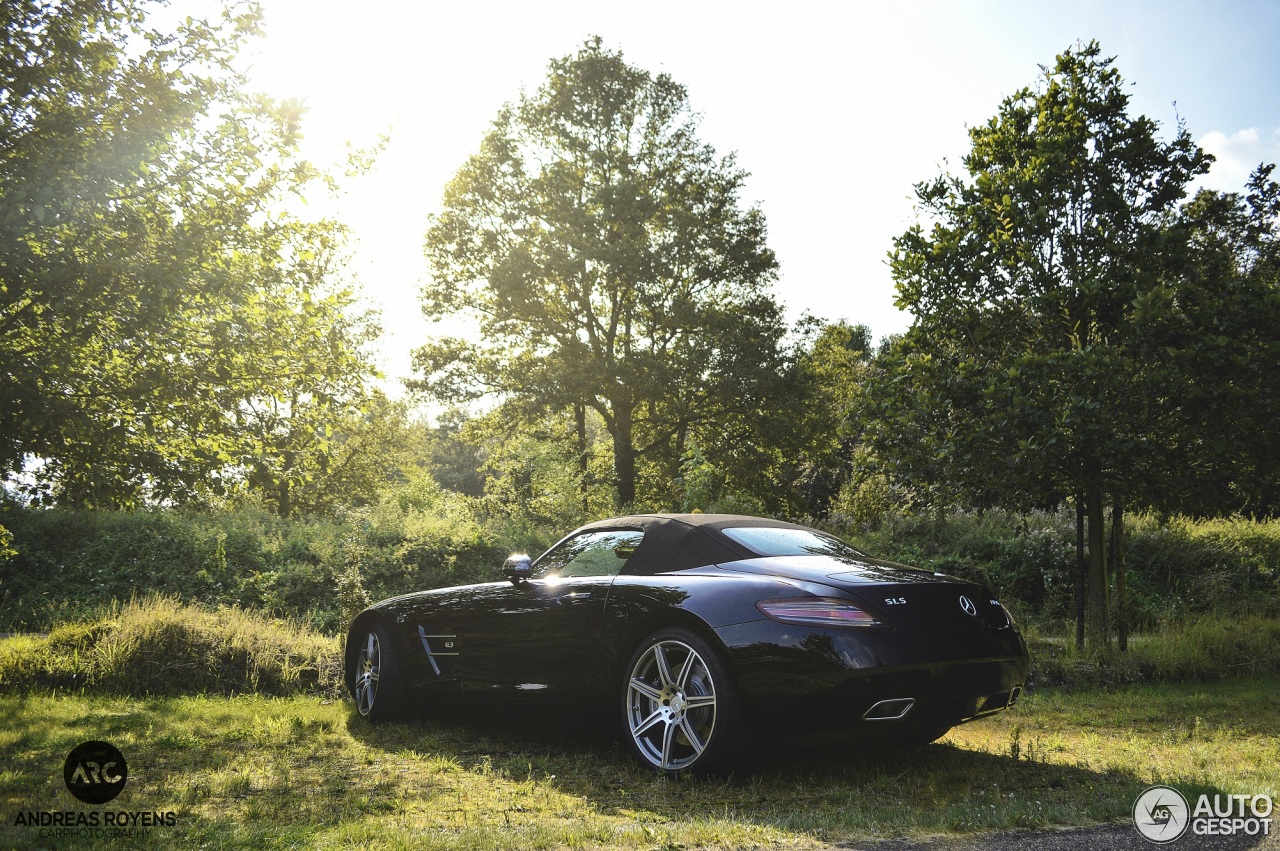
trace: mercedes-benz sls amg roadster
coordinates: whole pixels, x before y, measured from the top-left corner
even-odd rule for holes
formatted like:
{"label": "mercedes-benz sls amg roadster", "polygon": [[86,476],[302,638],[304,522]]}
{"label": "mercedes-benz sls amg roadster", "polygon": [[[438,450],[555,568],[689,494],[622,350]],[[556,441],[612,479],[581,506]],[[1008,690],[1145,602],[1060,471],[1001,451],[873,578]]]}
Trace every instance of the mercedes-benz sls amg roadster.
{"label": "mercedes-benz sls amg roadster", "polygon": [[346,681],[359,713],[374,721],[398,717],[430,703],[433,691],[606,705],[637,756],[662,772],[720,772],[735,765],[745,736],[861,731],[882,742],[917,744],[933,741],[957,724],[1004,710],[1017,702],[1028,671],[1027,647],[1007,609],[981,584],[872,558],[834,536],[796,524],[745,516],[654,514],[601,520],[572,532],[536,559],[517,554],[506,560],[501,581],[411,593],[376,603],[353,619],[345,647]]}

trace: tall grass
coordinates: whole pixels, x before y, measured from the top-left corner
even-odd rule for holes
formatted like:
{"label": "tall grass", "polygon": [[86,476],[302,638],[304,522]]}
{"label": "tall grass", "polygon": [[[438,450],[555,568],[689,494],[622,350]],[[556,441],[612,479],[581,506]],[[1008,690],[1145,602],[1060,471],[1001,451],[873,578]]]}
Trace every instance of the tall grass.
{"label": "tall grass", "polygon": [[154,695],[255,693],[281,696],[305,693],[337,693],[340,689],[340,664],[338,642],[294,621],[273,618],[232,607],[210,608],[181,602],[172,597],[153,595],[106,607],[99,615],[58,625],[45,636],[18,636],[0,642],[0,691],[89,690],[99,693],[141,696]]}
{"label": "tall grass", "polygon": [[1228,618],[1210,614],[1197,618],[1171,620],[1148,632],[1131,636],[1127,653],[1099,652],[1091,648],[1077,650],[1073,640],[1058,634],[1047,634],[1035,627],[1026,630],[1032,665],[1030,677],[1032,685],[1112,685],[1141,682],[1196,682],[1280,673],[1280,620],[1259,616]]}

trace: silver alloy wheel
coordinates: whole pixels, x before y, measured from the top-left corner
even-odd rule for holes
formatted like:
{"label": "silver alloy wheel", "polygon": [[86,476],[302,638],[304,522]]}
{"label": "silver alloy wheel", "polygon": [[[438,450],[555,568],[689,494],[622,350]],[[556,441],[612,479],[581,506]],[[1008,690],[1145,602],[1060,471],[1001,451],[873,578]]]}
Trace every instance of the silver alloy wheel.
{"label": "silver alloy wheel", "polygon": [[355,687],[355,698],[358,711],[363,716],[369,715],[373,708],[379,680],[381,665],[381,652],[380,643],[374,630],[370,629],[367,634],[365,647],[360,650]]}
{"label": "silver alloy wheel", "polygon": [[641,655],[631,672],[627,693],[627,717],[630,733],[640,753],[655,767],[668,771],[675,771],[688,767],[699,759],[710,743],[716,720],[716,694],[713,679],[705,661],[690,645],[669,639],[656,642]]}

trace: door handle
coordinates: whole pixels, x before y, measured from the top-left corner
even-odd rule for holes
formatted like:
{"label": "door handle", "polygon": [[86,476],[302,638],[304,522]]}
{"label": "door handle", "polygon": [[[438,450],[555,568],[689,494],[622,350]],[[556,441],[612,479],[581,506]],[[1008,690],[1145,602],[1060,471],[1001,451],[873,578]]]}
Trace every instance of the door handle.
{"label": "door handle", "polygon": [[592,596],[590,592],[573,592],[562,595],[557,598],[557,603],[561,605],[572,605],[587,602]]}

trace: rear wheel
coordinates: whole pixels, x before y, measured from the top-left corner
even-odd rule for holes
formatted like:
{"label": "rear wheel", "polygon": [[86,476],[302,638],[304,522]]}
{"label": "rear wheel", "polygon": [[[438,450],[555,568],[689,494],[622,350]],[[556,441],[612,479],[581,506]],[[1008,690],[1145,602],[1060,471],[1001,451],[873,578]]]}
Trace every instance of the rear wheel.
{"label": "rear wheel", "polygon": [[682,628],[670,628],[657,631],[640,644],[628,663],[622,690],[623,719],[629,743],[644,763],[672,775],[682,772],[709,773],[728,769],[741,728],[738,700],[726,667],[716,649],[700,635]]}
{"label": "rear wheel", "polygon": [[402,711],[402,692],[403,688],[396,649],[385,626],[377,621],[370,621],[357,634],[358,640],[351,679],[351,689],[358,713],[373,721],[390,720],[399,717]]}

